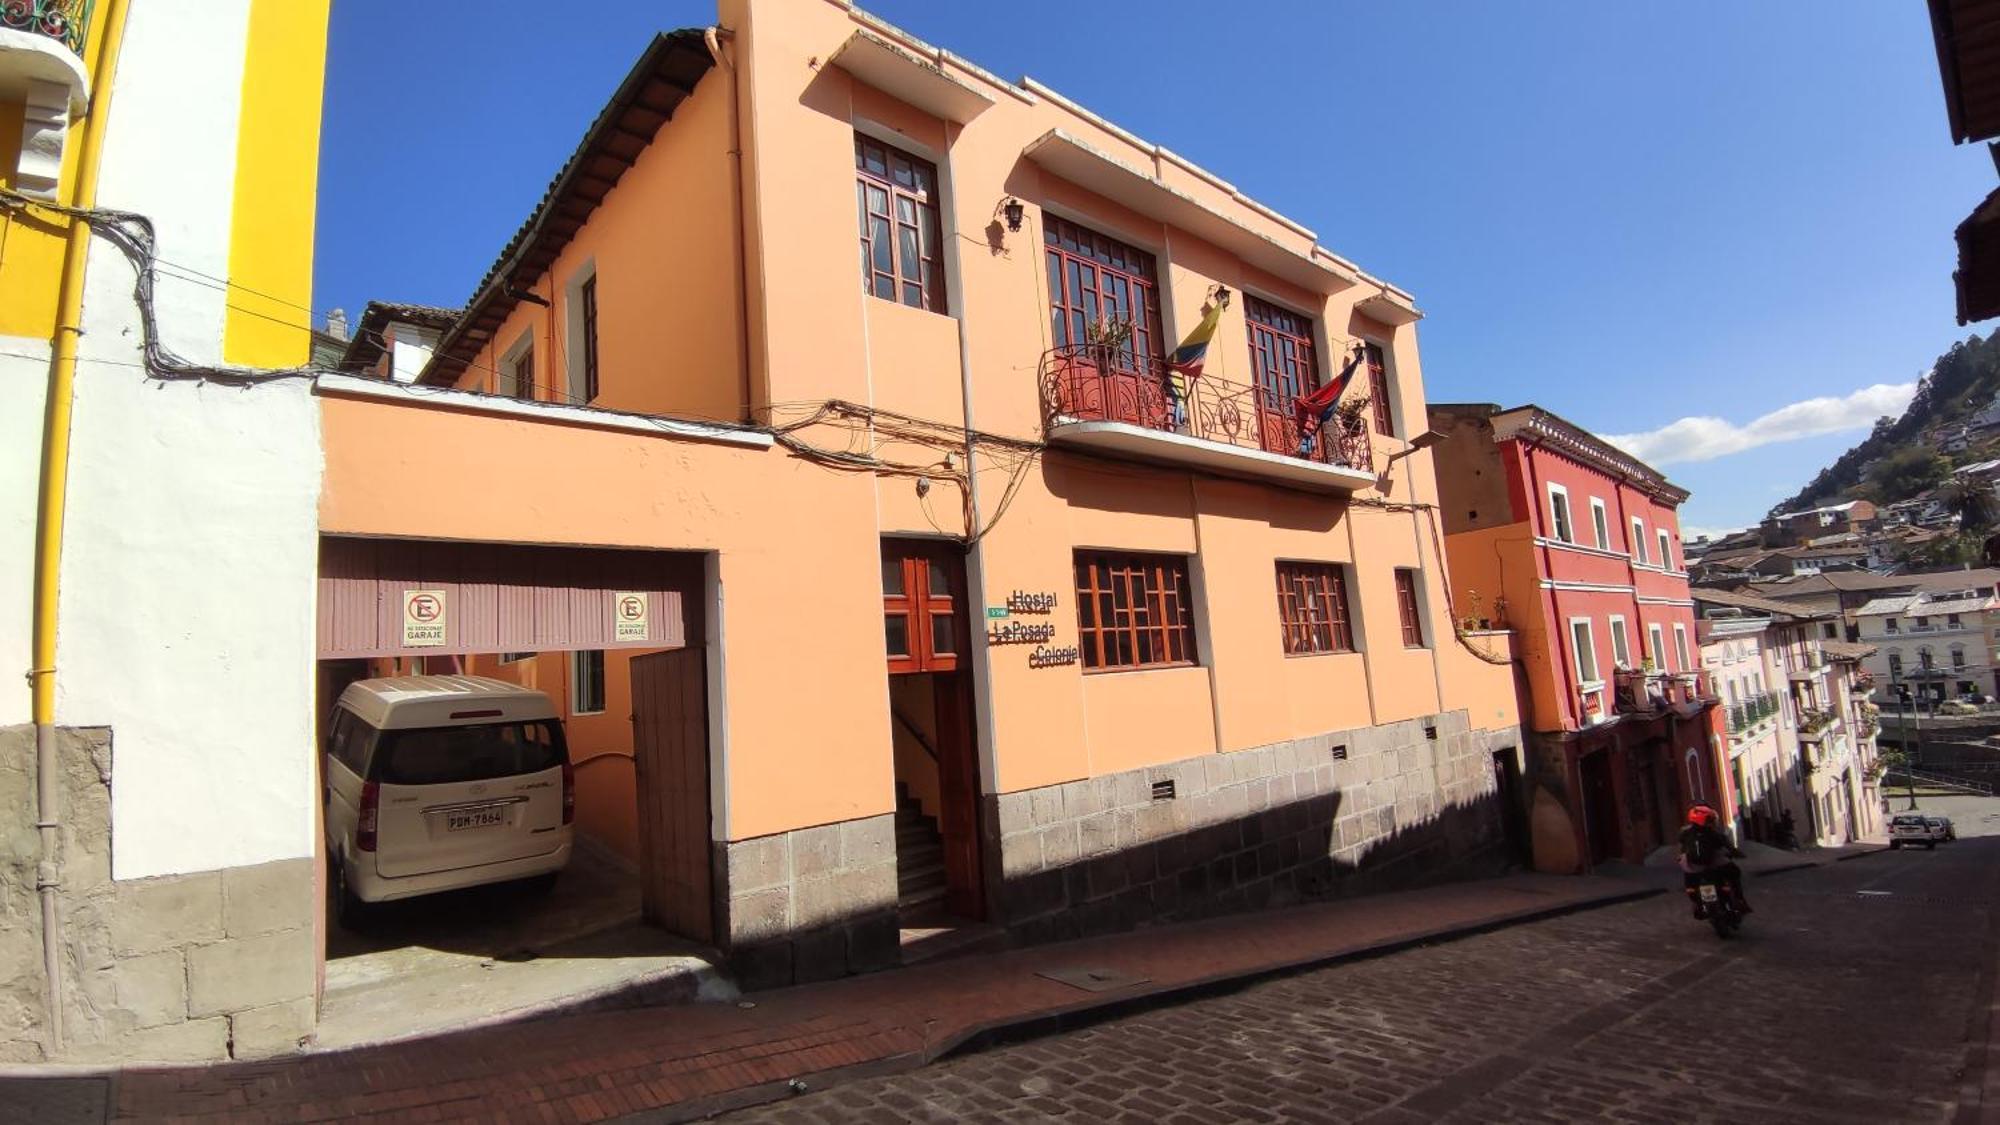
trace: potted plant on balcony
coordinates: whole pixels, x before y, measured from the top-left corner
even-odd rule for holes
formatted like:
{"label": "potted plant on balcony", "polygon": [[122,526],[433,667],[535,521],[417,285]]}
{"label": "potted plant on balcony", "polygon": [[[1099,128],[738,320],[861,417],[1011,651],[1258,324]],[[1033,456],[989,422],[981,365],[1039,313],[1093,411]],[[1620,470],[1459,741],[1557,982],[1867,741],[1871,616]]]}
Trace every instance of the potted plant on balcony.
{"label": "potted plant on balcony", "polygon": [[1102,317],[1085,325],[1083,339],[1056,353],[1055,381],[1060,414],[1083,418],[1131,420],[1132,405],[1114,402],[1114,387],[1107,375],[1125,365],[1116,361],[1130,347],[1134,328],[1132,321]]}

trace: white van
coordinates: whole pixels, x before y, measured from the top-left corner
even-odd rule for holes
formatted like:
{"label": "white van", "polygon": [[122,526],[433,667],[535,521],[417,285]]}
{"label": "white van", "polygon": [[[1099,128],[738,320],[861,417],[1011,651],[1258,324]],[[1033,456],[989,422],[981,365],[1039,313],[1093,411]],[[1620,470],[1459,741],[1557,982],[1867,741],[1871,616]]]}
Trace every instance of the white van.
{"label": "white van", "polygon": [[359,681],[345,688],[330,718],[323,768],[323,802],[331,871],[343,916],[351,916],[358,903],[374,903],[509,880],[537,878],[550,883],[570,858],[573,841],[574,782],[563,730],[554,702],[544,693],[500,680],[466,676],[414,676]]}

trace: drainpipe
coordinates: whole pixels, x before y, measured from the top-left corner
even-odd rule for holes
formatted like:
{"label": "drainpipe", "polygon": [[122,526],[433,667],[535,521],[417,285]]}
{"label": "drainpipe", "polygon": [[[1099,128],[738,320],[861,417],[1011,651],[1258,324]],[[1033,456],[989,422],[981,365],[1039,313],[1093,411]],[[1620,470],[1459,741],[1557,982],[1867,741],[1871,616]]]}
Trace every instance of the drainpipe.
{"label": "drainpipe", "polygon": [[731,86],[729,116],[729,152],[732,185],[731,200],[732,221],[736,240],[736,288],[739,299],[738,318],[738,344],[741,357],[739,385],[743,417],[755,421],[752,370],[749,275],[749,249],[747,229],[747,205],[743,161],[741,118],[742,83],[735,63],[725,56],[720,44],[721,36],[727,34],[734,40],[734,34],[714,26],[704,29],[704,43],[714,62],[729,73]]}
{"label": "drainpipe", "polygon": [[[62,947],[58,895],[60,885],[61,817],[55,723],[58,602],[78,336],[81,332],[84,272],[92,232],[84,219],[72,216],[66,239],[46,403],[36,531],[30,683],[36,747],[37,820],[40,842],[37,883],[40,902],[47,1011],[47,1057],[59,1057],[63,1046]],[[70,204],[78,209],[95,207],[98,172],[114,78],[124,30],[127,0],[107,0],[105,22],[91,74],[97,86],[84,113]]]}

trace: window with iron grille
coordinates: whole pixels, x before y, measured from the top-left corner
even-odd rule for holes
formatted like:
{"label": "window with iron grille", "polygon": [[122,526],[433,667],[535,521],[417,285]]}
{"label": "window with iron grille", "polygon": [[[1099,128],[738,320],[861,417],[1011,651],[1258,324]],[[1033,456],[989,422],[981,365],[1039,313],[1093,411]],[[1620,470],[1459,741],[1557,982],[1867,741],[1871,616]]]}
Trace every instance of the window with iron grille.
{"label": "window with iron grille", "polygon": [[1078,603],[1079,645],[1085,669],[1122,669],[1195,664],[1198,660],[1187,559],[1180,556],[1079,551],[1074,555]]}
{"label": "window with iron grille", "polygon": [[1395,582],[1403,640],[1407,647],[1424,647],[1425,643],[1418,600],[1416,570],[1399,568],[1395,572]]}
{"label": "window with iron grille", "polygon": [[1276,564],[1277,588],[1284,648],[1286,655],[1300,655],[1354,651],[1344,570],[1339,565],[1281,561]]}
{"label": "window with iron grille", "polygon": [[1057,347],[1087,344],[1086,327],[1101,320],[1132,323],[1131,342],[1112,360],[1136,371],[1150,371],[1149,363],[1164,356],[1154,255],[1055,216],[1044,216],[1045,259],[1051,304],[1052,342]]}
{"label": "window with iron grille", "polygon": [[942,262],[936,167],[927,161],[858,133],[855,140],[857,218],[859,227],[861,272],[864,292],[909,306],[942,313],[947,309]]}
{"label": "window with iron grille", "polygon": [[1245,314],[1248,331],[1251,366],[1264,408],[1287,411],[1292,400],[1316,387],[1319,380],[1312,319],[1245,293]]}
{"label": "window with iron grille", "polygon": [[582,401],[588,403],[595,400],[599,389],[596,279],[594,275],[582,283],[577,292],[582,322]]}
{"label": "window with iron grille", "polygon": [[1366,343],[1365,353],[1375,431],[1386,436],[1394,436],[1394,421],[1384,351],[1378,344]]}

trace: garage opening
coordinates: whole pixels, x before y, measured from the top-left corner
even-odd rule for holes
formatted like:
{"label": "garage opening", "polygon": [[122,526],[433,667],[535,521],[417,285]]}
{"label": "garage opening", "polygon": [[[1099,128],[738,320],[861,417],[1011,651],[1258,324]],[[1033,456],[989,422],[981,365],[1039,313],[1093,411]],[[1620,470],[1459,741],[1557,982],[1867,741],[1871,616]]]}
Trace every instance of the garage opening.
{"label": "garage opening", "polygon": [[699,553],[334,537],[322,538],[319,601],[322,841],[328,896],[320,1044],[346,1046],[554,1009],[667,1000],[714,987],[713,898],[709,882],[709,739],[705,639],[706,559]]}

